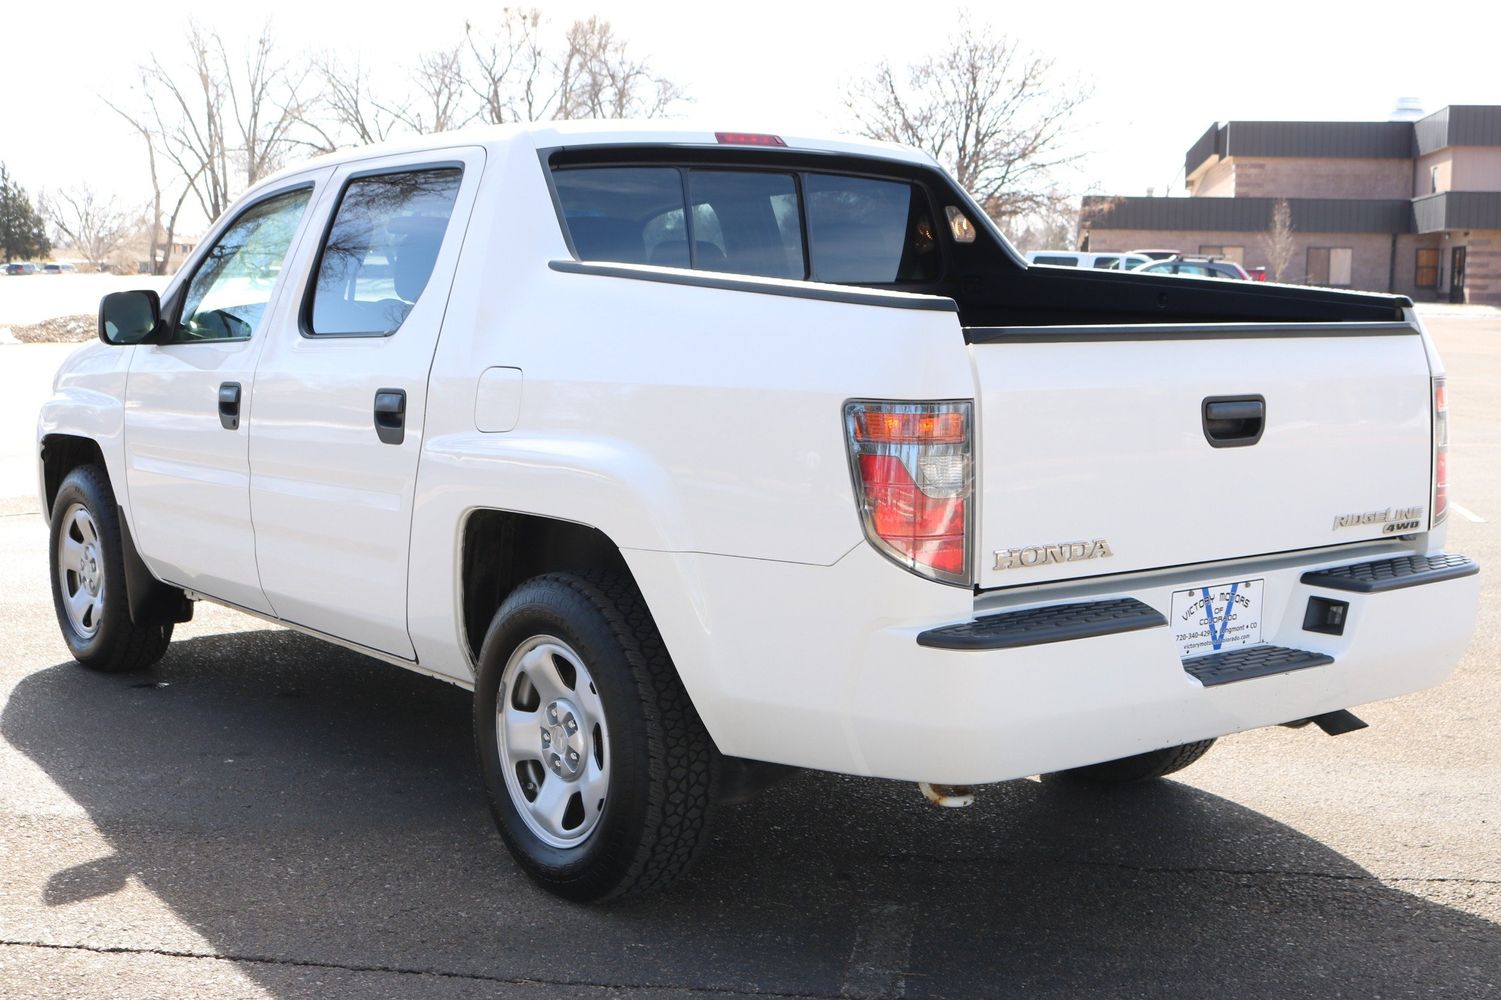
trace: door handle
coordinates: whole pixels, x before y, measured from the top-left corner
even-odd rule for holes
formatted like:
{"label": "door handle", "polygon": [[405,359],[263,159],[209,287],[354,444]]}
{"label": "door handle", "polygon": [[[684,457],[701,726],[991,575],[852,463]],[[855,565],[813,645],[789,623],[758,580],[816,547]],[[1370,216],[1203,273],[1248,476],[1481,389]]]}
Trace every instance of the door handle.
{"label": "door handle", "polygon": [[1202,402],[1202,422],[1204,435],[1210,445],[1217,448],[1250,446],[1258,442],[1265,428],[1265,400],[1260,394],[1235,397],[1207,397]]}
{"label": "door handle", "polygon": [[241,397],[242,393],[241,384],[237,382],[226,382],[221,384],[218,390],[218,410],[221,426],[226,429],[236,430],[239,425]]}
{"label": "door handle", "polygon": [[404,423],[406,403],[406,390],[390,388],[383,388],[376,391],[374,399],[374,425],[380,441],[387,444],[400,445],[404,439]]}

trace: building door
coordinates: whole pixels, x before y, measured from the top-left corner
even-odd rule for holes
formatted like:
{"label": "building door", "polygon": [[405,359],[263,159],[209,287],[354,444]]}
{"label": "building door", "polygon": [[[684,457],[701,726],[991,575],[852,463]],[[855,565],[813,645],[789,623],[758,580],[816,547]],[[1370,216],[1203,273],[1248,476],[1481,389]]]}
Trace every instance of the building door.
{"label": "building door", "polygon": [[1465,287],[1466,247],[1453,247],[1452,253],[1450,291],[1450,303],[1465,303]]}

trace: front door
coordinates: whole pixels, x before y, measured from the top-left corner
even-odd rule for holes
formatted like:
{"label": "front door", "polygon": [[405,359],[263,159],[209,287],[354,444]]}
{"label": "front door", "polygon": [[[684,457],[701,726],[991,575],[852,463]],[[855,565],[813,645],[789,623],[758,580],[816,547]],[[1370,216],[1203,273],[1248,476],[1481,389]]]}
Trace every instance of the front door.
{"label": "front door", "polygon": [[273,614],[259,583],[251,521],[246,423],[256,358],[264,342],[265,319],[280,290],[283,265],[300,234],[321,172],[271,193],[245,208],[219,233],[186,282],[169,296],[165,318],[173,327],[166,343],[135,347],[125,391],[124,435],[127,485],[138,548],[154,572],[167,581],[264,614]]}
{"label": "front door", "polygon": [[1465,276],[1467,248],[1461,246],[1452,248],[1451,266],[1450,297],[1450,303],[1465,303]]}
{"label": "front door", "polygon": [[250,431],[250,493],[261,582],[281,619],[399,657],[414,658],[406,617],[407,562],[415,479],[423,440],[427,380],[483,161],[483,149],[464,148],[359,161],[339,168],[330,185],[338,194],[322,241],[310,241],[293,265],[295,293],[279,306],[255,374],[255,402]]}

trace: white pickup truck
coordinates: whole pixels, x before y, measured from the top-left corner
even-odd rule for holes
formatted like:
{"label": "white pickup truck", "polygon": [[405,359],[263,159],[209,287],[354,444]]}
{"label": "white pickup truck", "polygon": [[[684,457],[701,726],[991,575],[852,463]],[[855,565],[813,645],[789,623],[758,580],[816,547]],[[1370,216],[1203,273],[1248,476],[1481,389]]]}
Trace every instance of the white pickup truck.
{"label": "white pickup truck", "polygon": [[101,303],[100,340],[65,363],[37,431],[42,499],[52,521],[52,583],[61,630],[75,658],[96,670],[142,669],[159,658],[197,600],[212,600],[473,690],[477,756],[501,834],[524,869],[556,894],[589,900],[662,886],[691,863],[713,809],[788,765],[919,782],[936,802],[961,803],[972,785],[1061,770],[1100,781],[1141,780],[1184,767],[1224,733],[1312,720],[1331,733],[1361,726],[1347,708],[1438,684],[1455,667],[1474,625],[1478,567],[1444,550],[1447,428],[1443,368],[1408,301],[1395,296],[1025,265],[966,194],[923,153],[893,145],[581,122],[439,136],[319,158],[255,186],[219,221],[164,293],[118,292]]}

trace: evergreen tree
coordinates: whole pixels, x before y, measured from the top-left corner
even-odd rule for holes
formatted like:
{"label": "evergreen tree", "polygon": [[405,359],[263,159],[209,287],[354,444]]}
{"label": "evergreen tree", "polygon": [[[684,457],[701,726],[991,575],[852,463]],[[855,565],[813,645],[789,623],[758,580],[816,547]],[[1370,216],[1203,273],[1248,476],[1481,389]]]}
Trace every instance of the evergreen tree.
{"label": "evergreen tree", "polygon": [[4,165],[0,163],[0,261],[7,262],[17,258],[44,257],[50,252],[51,247],[46,235],[43,219],[23,188],[11,181]]}

